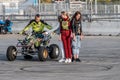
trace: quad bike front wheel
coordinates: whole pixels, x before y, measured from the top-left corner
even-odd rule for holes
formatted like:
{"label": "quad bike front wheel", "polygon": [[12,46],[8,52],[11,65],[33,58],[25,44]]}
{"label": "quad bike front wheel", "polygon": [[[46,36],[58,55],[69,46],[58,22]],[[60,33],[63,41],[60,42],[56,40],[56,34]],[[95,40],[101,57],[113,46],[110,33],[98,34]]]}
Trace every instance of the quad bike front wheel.
{"label": "quad bike front wheel", "polygon": [[17,50],[15,46],[10,46],[7,48],[7,52],[6,55],[8,60],[10,61],[14,61],[16,59],[17,55]]}
{"label": "quad bike front wheel", "polygon": [[60,51],[59,46],[55,44],[51,44],[49,48],[50,48],[49,58],[50,57],[52,59],[57,59],[59,57]]}
{"label": "quad bike front wheel", "polygon": [[48,57],[48,50],[44,47],[40,47],[38,53],[38,57],[40,61],[46,61]]}

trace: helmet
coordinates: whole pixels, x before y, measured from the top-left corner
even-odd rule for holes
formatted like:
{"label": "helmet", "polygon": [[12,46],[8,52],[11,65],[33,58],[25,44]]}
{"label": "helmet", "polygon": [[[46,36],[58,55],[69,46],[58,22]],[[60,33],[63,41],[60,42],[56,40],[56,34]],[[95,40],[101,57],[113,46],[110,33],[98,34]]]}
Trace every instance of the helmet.
{"label": "helmet", "polygon": [[40,17],[40,14],[36,14],[35,17]]}

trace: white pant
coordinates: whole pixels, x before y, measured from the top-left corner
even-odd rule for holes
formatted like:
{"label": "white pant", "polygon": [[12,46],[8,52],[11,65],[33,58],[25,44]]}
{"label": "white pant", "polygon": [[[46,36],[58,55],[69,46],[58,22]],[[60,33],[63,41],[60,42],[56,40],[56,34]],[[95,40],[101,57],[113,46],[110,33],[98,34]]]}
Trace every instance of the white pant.
{"label": "white pant", "polygon": [[63,42],[62,41],[59,41],[59,47],[61,52],[62,58],[63,60],[65,57],[64,51]]}

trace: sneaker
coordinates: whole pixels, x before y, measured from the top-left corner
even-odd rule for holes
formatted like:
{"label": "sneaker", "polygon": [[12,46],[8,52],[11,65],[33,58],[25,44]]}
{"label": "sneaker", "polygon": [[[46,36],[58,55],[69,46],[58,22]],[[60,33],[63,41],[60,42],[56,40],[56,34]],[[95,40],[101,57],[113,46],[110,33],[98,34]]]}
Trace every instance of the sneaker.
{"label": "sneaker", "polygon": [[67,59],[66,58],[65,63],[68,63],[69,61],[69,59]]}
{"label": "sneaker", "polygon": [[65,59],[60,59],[59,62],[65,62]]}
{"label": "sneaker", "polygon": [[80,62],[82,61],[78,58],[77,57],[76,62]]}
{"label": "sneaker", "polygon": [[68,62],[69,63],[73,62],[72,61],[69,57]]}

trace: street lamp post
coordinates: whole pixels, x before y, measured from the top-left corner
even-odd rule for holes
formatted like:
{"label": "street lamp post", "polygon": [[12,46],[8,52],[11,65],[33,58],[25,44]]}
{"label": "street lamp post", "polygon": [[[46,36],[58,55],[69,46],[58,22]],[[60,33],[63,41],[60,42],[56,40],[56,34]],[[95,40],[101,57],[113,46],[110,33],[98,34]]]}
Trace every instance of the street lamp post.
{"label": "street lamp post", "polygon": [[95,0],[95,14],[97,14],[97,0]]}
{"label": "street lamp post", "polygon": [[92,6],[93,4],[92,5],[93,0],[90,0],[90,22],[92,18],[93,10]]}
{"label": "street lamp post", "polygon": [[86,0],[86,14],[88,14],[88,5],[87,7],[88,3],[88,0]]}
{"label": "street lamp post", "polygon": [[40,14],[40,6],[41,0],[38,0],[38,11]]}
{"label": "street lamp post", "polygon": [[3,20],[5,20],[5,14],[6,16],[5,9],[5,5],[1,6],[3,7]]}

